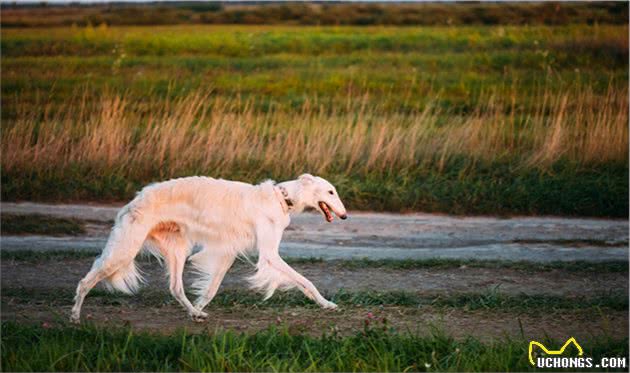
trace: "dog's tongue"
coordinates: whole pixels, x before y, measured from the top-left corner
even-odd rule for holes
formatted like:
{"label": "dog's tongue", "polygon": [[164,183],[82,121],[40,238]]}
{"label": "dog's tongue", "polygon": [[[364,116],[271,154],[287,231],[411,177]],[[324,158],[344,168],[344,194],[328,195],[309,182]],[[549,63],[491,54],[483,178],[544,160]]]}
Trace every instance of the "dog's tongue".
{"label": "dog's tongue", "polygon": [[325,214],[325,217],[326,219],[329,223],[333,221],[333,217],[328,207],[325,203],[321,202],[320,201],[319,205],[322,210]]}

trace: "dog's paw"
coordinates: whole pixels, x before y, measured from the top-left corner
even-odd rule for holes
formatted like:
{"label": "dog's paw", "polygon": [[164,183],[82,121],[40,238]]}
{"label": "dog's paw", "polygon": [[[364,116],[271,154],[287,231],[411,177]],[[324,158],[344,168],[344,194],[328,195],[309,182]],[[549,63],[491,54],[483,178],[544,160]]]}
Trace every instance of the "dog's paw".
{"label": "dog's paw", "polygon": [[204,312],[197,312],[199,313],[192,314],[191,317],[194,322],[205,322],[208,318],[208,314]]}
{"label": "dog's paw", "polygon": [[75,324],[80,324],[80,317],[81,316],[72,314],[69,319],[70,323]]}
{"label": "dog's paw", "polygon": [[329,301],[325,302],[327,303],[322,304],[322,308],[326,309],[335,310],[339,307],[334,303]]}

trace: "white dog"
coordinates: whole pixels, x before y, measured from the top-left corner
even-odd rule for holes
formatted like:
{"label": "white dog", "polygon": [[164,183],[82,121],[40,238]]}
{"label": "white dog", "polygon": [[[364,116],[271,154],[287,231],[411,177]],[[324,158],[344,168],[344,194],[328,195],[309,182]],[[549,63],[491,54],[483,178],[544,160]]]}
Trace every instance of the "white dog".
{"label": "white dog", "polygon": [[[137,290],[142,280],[133,260],[143,247],[164,260],[169,274],[171,293],[197,322],[208,317],[202,310],[215,296],[225,274],[234,262],[236,256],[252,249],[258,249],[257,272],[249,278],[253,288],[266,290],[266,300],[277,288],[286,289],[297,287],[308,297],[324,308],[336,308],[335,304],[325,299],[312,284],[279,257],[279,245],[284,231],[290,222],[290,214],[302,212],[306,208],[318,208],[329,223],[333,220],[331,210],[342,219],[346,219],[346,210],[333,185],[322,178],[304,174],[296,180],[276,184],[270,180],[257,185],[204,177],[185,177],[147,186],[127,205],[119,212],[105,248],[88,273],[78,284],[71,320],[78,323],[83,299],[97,283],[104,279],[108,288],[130,293]],[[193,285],[199,295],[194,306],[184,293],[182,276],[184,265],[189,256],[194,267],[200,275]],[[202,246],[202,250],[190,256],[194,245]]]}

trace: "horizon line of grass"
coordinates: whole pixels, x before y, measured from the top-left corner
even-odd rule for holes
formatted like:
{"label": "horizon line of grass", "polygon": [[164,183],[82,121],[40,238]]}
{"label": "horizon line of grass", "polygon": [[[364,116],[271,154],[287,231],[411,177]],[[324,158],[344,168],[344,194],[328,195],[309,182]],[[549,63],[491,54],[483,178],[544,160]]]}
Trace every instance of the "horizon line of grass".
{"label": "horizon line of grass", "polygon": [[[628,295],[614,292],[596,296],[580,296],[568,297],[552,295],[509,295],[499,291],[500,287],[496,286],[477,293],[460,293],[444,296],[429,296],[407,291],[348,291],[341,289],[335,293],[324,292],[324,296],[342,307],[394,306],[420,308],[426,307],[462,309],[467,311],[486,310],[532,312],[563,310],[608,309],[619,311],[628,310]],[[316,304],[297,291],[277,292],[270,298],[265,301],[263,295],[251,291],[231,289],[220,291],[209,305],[209,309],[220,307],[234,307],[253,306],[261,308],[279,308],[294,307],[317,308]],[[131,296],[119,293],[112,293],[102,289],[95,289],[90,292],[87,298],[109,305],[121,305],[132,301],[136,301],[147,307],[158,307],[166,305],[178,305],[177,301],[165,290],[150,289],[146,288]],[[2,296],[25,302],[29,302],[36,298],[38,302],[47,302],[52,305],[72,305],[74,293],[72,289],[55,289],[52,295],[49,289],[15,288],[3,288]]]}
{"label": "horizon line of grass", "polygon": [[[501,268],[536,272],[537,271],[544,272],[556,270],[575,272],[621,273],[629,271],[629,261],[616,260],[593,262],[579,260],[575,261],[532,262],[524,261],[463,259],[445,258],[411,259],[373,259],[367,258],[345,259],[337,259],[327,260],[320,257],[297,258],[293,257],[283,259],[288,263],[294,265],[325,264],[353,270],[360,270],[364,268],[384,268],[396,270],[432,269],[471,268]],[[0,251],[0,260],[22,261],[32,263],[53,260],[65,260],[95,258],[99,255],[101,251],[91,250],[62,250],[40,251],[32,250]],[[150,255],[141,255],[135,259],[140,262],[150,262],[154,261]],[[248,266],[247,262],[237,261],[234,266]],[[251,255],[250,260],[256,262],[256,257]]]}
{"label": "horizon line of grass", "polygon": [[623,2],[610,2],[590,3],[570,2],[548,3],[524,3],[512,2],[508,4],[476,3],[344,3],[331,3],[235,4],[211,2],[193,4],[169,2],[156,6],[152,4],[117,5],[112,3],[106,7],[86,3],[81,5],[48,3],[30,4],[26,7],[20,7],[18,2],[2,4],[3,17],[0,23],[3,29],[17,28],[66,27],[77,27],[97,25],[104,27],[126,25],[160,27],[178,25],[250,25],[254,27],[269,25],[286,25],[283,27],[345,27],[349,25],[358,28],[397,26],[403,28],[440,26],[446,28],[474,25],[479,26],[500,26],[508,27],[516,25],[534,27],[538,25],[557,27],[564,25],[588,25],[627,24],[628,5]]}
{"label": "horizon line of grass", "polygon": [[[105,328],[88,325],[68,327],[48,327],[2,322],[1,355],[4,371],[448,371],[523,371],[537,370],[528,363],[528,341],[523,337],[519,339],[505,337],[501,340],[482,342],[472,336],[458,341],[435,328],[429,336],[420,336],[409,333],[397,333],[387,325],[369,326],[353,335],[345,337],[325,330],[317,337],[291,333],[286,326],[274,326],[254,334],[239,334],[229,331],[210,334],[189,334],[184,329],[172,335],[133,331],[128,328]],[[580,342],[586,356],[598,361],[602,357],[628,357],[628,338],[617,340],[607,336]],[[556,348],[564,342],[546,338],[545,345]]]}

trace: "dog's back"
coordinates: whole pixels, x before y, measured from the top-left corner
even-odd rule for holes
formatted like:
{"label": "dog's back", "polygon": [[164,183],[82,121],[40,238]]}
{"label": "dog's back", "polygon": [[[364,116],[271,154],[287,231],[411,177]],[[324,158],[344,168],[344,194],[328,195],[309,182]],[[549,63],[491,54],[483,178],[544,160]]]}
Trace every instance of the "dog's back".
{"label": "dog's back", "polygon": [[202,210],[213,205],[220,207],[219,203],[228,199],[232,207],[242,207],[243,197],[253,190],[253,185],[244,183],[206,177],[191,177],[179,178],[157,183],[151,184],[142,189],[135,198],[128,206],[133,210],[141,211],[146,214],[150,213],[159,212],[166,206],[170,207],[180,205],[184,205],[195,210]]}
{"label": "dog's back", "polygon": [[272,181],[256,185],[207,177],[184,177],[146,186],[118,215],[129,214],[135,219],[142,220],[168,219],[179,222],[192,228],[198,224],[203,224],[205,231],[209,227],[221,225],[219,231],[225,231],[231,225],[241,228],[245,225],[255,224],[262,216],[272,217],[280,211],[280,207],[275,199]]}

